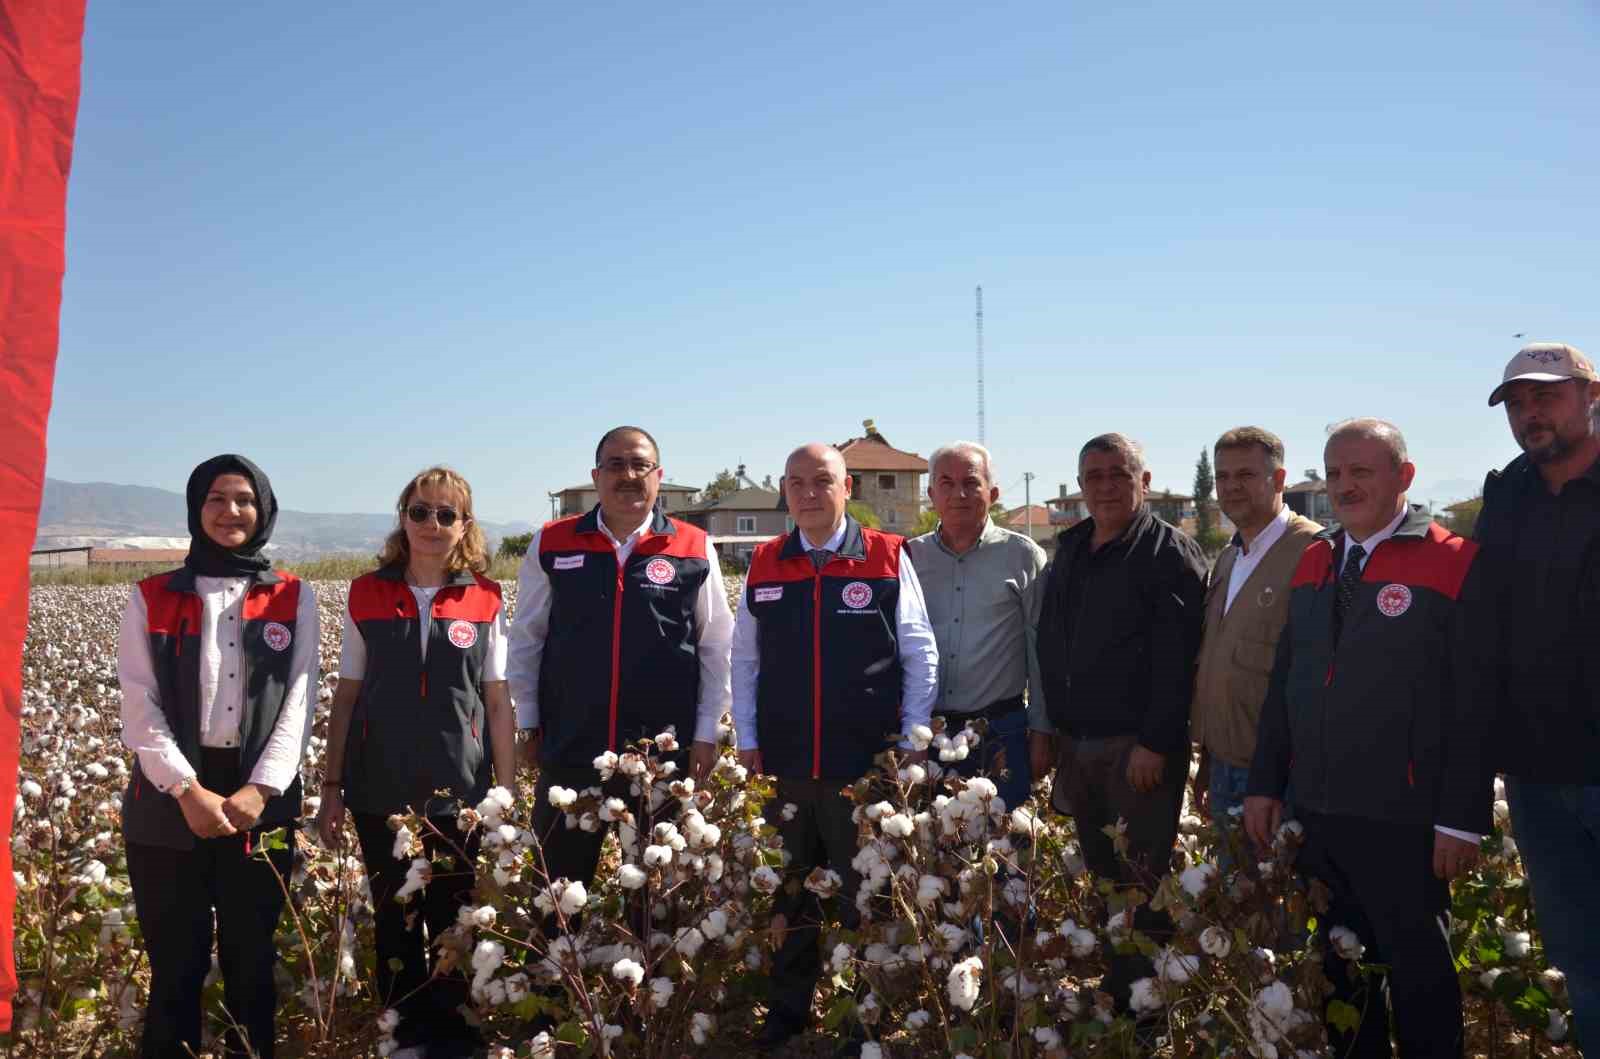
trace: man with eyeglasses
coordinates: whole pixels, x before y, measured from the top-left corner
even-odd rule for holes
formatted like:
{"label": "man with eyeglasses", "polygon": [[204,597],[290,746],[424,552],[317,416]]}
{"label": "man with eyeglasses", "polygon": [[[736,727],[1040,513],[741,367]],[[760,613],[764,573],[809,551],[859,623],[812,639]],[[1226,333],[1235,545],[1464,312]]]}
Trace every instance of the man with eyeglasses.
{"label": "man with eyeglasses", "polygon": [[[681,747],[694,742],[693,769],[702,776],[715,759],[718,723],[730,704],[730,656],[733,622],[717,558],[706,533],[654,509],[663,474],[655,439],[641,427],[621,425],[605,433],[598,444],[592,478],[600,497],[598,505],[587,513],[550,522],[535,534],[519,571],[517,605],[510,635],[508,677],[519,729],[527,734],[523,760],[540,764],[534,819],[550,877],[592,882],[607,827],[591,831],[566,826],[565,813],[548,802],[552,786],[581,790],[600,782],[594,760],[606,752],[620,753],[672,726]],[[626,797],[626,778],[619,775],[620,793]]]}

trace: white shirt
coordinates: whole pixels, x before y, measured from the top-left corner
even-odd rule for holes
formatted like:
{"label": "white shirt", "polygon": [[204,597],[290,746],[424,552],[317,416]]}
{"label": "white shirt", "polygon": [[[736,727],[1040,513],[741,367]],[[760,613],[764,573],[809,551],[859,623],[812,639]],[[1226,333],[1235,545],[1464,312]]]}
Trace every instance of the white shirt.
{"label": "white shirt", "polygon": [[[539,675],[552,605],[551,583],[538,558],[543,528],[534,533],[518,573],[518,594],[514,620],[510,627],[507,673],[510,693],[516,708],[518,727],[526,730],[540,725],[538,695]],[[696,649],[700,673],[694,740],[716,743],[719,722],[729,706],[729,654],[733,630],[733,616],[728,604],[719,560],[707,534],[705,548],[708,573],[695,599],[694,620],[699,636]],[[614,548],[618,565],[624,564],[653,521],[653,513],[620,542],[606,526],[603,518],[596,518],[602,532]]]}
{"label": "white shirt", "polygon": [[[195,577],[196,590],[202,601],[200,636],[200,744],[205,747],[226,748],[239,746],[241,713],[244,707],[242,604],[251,580],[243,577]],[[162,792],[197,773],[176,742],[161,706],[149,641],[147,609],[143,593],[135,586],[123,616],[119,637],[118,674],[122,690],[122,741],[138,755],[143,773]],[[319,630],[315,594],[309,582],[300,582],[288,686],[275,725],[248,780],[278,794],[289,788],[295,778],[312,727],[313,713],[308,707],[308,692],[318,660]]]}
{"label": "white shirt", "polygon": [[[1363,548],[1365,553],[1358,562],[1362,572],[1379,545],[1393,536],[1411,511],[1407,504],[1398,515],[1383,528],[1363,540],[1355,540],[1348,530],[1345,530],[1345,544],[1340,553],[1341,568],[1352,544],[1358,544]],[[1476,844],[1481,841],[1482,836],[1478,834],[1442,826],[1435,824],[1435,830],[1444,834]]]}
{"label": "white shirt", "polygon": [[[508,628],[504,612],[502,608],[490,624],[485,637],[485,654],[480,678],[484,683],[506,680],[508,648]],[[360,680],[364,678],[367,656],[365,641],[347,606],[343,618],[339,678],[343,679]],[[425,662],[431,629],[433,599],[443,586],[409,586],[417,601],[421,661]]]}
{"label": "white shirt", "polygon": [[1277,514],[1259,534],[1247,550],[1242,543],[1236,547],[1237,554],[1231,570],[1225,598],[1224,614],[1230,609],[1237,595],[1252,573],[1259,565],[1262,558],[1283,535],[1289,525],[1291,510],[1284,504]]}
{"label": "white shirt", "polygon": [[1393,535],[1410,512],[1408,504],[1396,517],[1383,528],[1374,533],[1364,540],[1355,540],[1348,530],[1344,531],[1345,545],[1340,554],[1341,569],[1335,576],[1342,575],[1342,568],[1352,544],[1360,544],[1364,550],[1364,554],[1359,561],[1360,568],[1363,572],[1377,547]]}
{"label": "white shirt", "polygon": [[[938,693],[938,650],[924,595],[908,552],[902,547],[899,564],[899,590],[896,609],[898,653],[902,666],[902,733],[907,736],[915,725],[928,725]],[[759,656],[758,623],[748,609],[747,594],[741,593],[733,636],[732,663],[733,716],[740,750],[757,750],[757,689],[760,663]],[[796,530],[807,554],[819,547],[837,552],[845,536],[846,525],[843,520],[822,546],[813,546],[804,533]],[[909,738],[901,746],[910,748]]]}

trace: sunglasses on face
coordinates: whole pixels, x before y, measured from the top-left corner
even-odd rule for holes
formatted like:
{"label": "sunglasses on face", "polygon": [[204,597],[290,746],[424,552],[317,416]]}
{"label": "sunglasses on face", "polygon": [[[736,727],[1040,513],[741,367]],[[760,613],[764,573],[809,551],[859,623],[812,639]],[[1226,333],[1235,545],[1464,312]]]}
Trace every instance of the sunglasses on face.
{"label": "sunglasses on face", "polygon": [[407,509],[407,514],[412,522],[420,525],[426,523],[431,515],[436,519],[438,525],[442,528],[450,528],[460,516],[456,510],[447,506],[432,507],[421,502],[411,503]]}

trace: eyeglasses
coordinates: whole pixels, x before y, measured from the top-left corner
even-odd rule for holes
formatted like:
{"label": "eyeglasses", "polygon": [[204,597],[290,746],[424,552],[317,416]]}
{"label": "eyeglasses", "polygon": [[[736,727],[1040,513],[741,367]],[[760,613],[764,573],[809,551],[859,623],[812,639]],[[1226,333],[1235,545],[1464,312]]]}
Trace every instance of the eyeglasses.
{"label": "eyeglasses", "polygon": [[407,514],[412,522],[420,525],[426,523],[430,516],[434,517],[441,528],[448,528],[453,526],[459,516],[456,510],[447,506],[431,507],[426,504],[418,502],[410,505],[407,509]]}
{"label": "eyeglasses", "polygon": [[605,461],[599,465],[602,470],[614,475],[620,475],[626,472],[638,477],[643,477],[659,467],[659,464],[644,459],[625,460],[618,458],[613,458]]}

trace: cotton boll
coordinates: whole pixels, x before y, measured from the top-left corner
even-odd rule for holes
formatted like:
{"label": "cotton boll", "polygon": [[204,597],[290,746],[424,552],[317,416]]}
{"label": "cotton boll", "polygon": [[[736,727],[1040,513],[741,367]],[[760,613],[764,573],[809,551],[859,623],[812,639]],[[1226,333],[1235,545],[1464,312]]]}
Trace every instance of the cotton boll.
{"label": "cotton boll", "polygon": [[1159,1010],[1164,1006],[1165,1000],[1155,979],[1147,977],[1133,981],[1130,988],[1130,1008],[1136,1016],[1149,1014]]}
{"label": "cotton boll", "polygon": [[637,986],[642,982],[644,973],[641,965],[633,960],[624,958],[617,961],[613,964],[611,971],[613,977],[631,988]]}
{"label": "cotton boll", "polygon": [[956,964],[949,973],[947,980],[947,989],[951,1003],[964,1011],[971,1011],[979,996],[983,966],[982,960],[975,955]]}
{"label": "cotton boll", "polygon": [[1348,960],[1358,960],[1364,952],[1364,945],[1355,932],[1344,926],[1335,926],[1329,933],[1329,941],[1335,952],[1340,956]]}
{"label": "cotton boll", "polygon": [[1227,931],[1214,925],[1204,928],[1199,937],[1199,944],[1203,952],[1218,959],[1225,958],[1231,950],[1232,941]]}

